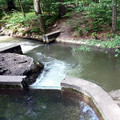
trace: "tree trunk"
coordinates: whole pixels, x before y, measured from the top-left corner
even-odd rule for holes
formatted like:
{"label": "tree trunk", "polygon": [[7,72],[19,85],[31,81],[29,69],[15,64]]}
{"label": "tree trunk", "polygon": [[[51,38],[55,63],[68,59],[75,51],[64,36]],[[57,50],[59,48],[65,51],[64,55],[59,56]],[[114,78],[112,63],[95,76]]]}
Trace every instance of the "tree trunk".
{"label": "tree trunk", "polygon": [[15,5],[13,0],[7,0],[8,11],[9,10],[16,9]]}
{"label": "tree trunk", "polygon": [[113,0],[113,5],[112,18],[112,32],[115,33],[116,33],[117,29],[117,0]]}
{"label": "tree trunk", "polygon": [[21,0],[18,0],[21,10],[23,14],[24,18],[26,17],[23,7],[21,3]]}
{"label": "tree trunk", "polygon": [[59,18],[60,18],[66,14],[66,9],[64,4],[63,6],[64,0],[57,0],[60,2],[59,7]]}
{"label": "tree trunk", "polygon": [[40,0],[33,0],[34,5],[34,9],[36,14],[38,16],[38,20],[40,29],[41,34],[42,33],[46,32],[45,31],[44,23],[41,15],[42,14],[40,6]]}

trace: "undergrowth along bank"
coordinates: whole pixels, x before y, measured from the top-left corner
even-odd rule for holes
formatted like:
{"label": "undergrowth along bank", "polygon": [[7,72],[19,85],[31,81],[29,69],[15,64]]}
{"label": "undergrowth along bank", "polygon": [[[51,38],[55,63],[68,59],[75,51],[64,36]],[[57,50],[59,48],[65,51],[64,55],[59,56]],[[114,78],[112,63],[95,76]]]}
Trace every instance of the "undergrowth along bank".
{"label": "undergrowth along bank", "polygon": [[[114,52],[114,56],[117,57],[118,57],[118,56],[120,53],[120,36],[116,35],[114,36],[116,37],[109,39],[111,40],[105,40],[107,41],[93,39],[85,41],[83,40],[80,42],[84,44],[82,45],[81,46],[77,48],[73,48],[72,52],[73,50],[73,52],[80,51],[90,51],[93,49],[90,47],[98,47],[102,49],[102,48],[106,49],[110,50],[111,48]],[[105,53],[109,53],[107,52],[109,51],[105,50]]]}

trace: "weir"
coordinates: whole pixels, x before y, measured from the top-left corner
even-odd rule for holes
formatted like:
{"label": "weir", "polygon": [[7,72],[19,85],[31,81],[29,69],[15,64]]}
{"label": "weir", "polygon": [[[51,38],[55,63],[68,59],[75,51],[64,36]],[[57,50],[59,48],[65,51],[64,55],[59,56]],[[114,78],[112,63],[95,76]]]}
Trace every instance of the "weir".
{"label": "weir", "polygon": [[3,48],[0,48],[0,53],[15,53],[22,54],[23,53],[20,45],[12,44],[14,45],[10,45]]}
{"label": "weir", "polygon": [[[1,77],[0,75],[0,88],[7,88],[8,90],[9,86],[11,88],[16,88],[24,89],[28,88],[28,84],[25,82],[26,76],[6,76],[2,75]],[[13,87],[11,87],[11,86],[12,86]]]}
{"label": "weir", "polygon": [[112,96],[109,96],[107,92],[105,92],[102,88],[95,84],[91,82],[81,79],[69,77],[67,77],[61,82],[61,86],[63,90],[71,90],[76,92],[81,95],[82,94],[83,99],[85,98],[87,102],[92,102],[96,108],[98,112],[100,112],[102,118],[104,118],[101,120],[120,120],[120,110],[119,106],[115,103],[111,97]]}

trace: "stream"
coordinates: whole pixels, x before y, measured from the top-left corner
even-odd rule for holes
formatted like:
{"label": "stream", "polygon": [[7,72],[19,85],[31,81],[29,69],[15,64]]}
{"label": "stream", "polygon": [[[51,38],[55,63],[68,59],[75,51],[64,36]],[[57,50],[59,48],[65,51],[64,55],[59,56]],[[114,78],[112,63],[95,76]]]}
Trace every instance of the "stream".
{"label": "stream", "polygon": [[[115,58],[112,53],[107,53],[95,50],[90,52],[80,51],[73,52],[72,49],[78,47],[74,45],[54,44],[44,45],[38,41],[28,40],[18,38],[6,37],[0,37],[0,48],[14,44],[20,44],[22,48],[24,54],[33,58],[37,61],[44,63],[44,69],[42,73],[38,77],[35,83],[33,83],[30,87],[33,91],[29,93],[16,96],[17,95],[0,94],[0,120],[56,120],[98,120],[98,119],[93,110],[88,105],[81,101],[77,102],[71,96],[68,101],[68,99],[64,99],[61,95],[60,88],[61,90],[60,84],[63,79],[67,76],[75,77],[84,79],[95,83],[99,85],[108,92],[112,90],[120,89],[120,57]],[[19,110],[15,110],[18,106]],[[34,92],[35,88],[37,92]],[[73,114],[70,114],[72,110]]]}
{"label": "stream", "polygon": [[112,53],[108,53],[97,51],[93,51],[89,52],[81,51],[73,52],[72,49],[76,47],[75,45],[71,45],[55,44],[45,45],[41,43],[38,41],[26,40],[18,38],[6,37],[1,37],[0,40],[0,47],[8,46],[12,44],[20,44],[22,48],[23,53],[27,55],[44,64],[44,69],[42,73],[43,74],[40,74],[35,83],[31,85],[31,88],[38,89],[60,89],[60,82],[67,76],[76,77],[91,81],[99,85],[108,92],[112,90],[115,90],[120,88],[120,57],[119,55],[116,59]]}
{"label": "stream", "polygon": [[116,59],[112,53],[108,53],[97,51],[93,51],[89,52],[81,51],[74,52],[71,50],[77,46],[72,45],[54,44],[46,45],[42,44],[38,41],[27,40],[16,38],[4,37],[4,39],[3,40],[1,36],[0,41],[0,47],[9,46],[7,45],[16,44],[20,44],[22,48],[23,53],[27,55],[44,64],[44,69],[42,73],[43,74],[40,74],[35,83],[30,86],[31,88],[38,89],[60,89],[60,82],[67,76],[75,77],[84,79],[90,81],[91,81],[99,85],[105,90],[108,92],[112,90],[115,90],[120,88],[120,57],[119,55]]}

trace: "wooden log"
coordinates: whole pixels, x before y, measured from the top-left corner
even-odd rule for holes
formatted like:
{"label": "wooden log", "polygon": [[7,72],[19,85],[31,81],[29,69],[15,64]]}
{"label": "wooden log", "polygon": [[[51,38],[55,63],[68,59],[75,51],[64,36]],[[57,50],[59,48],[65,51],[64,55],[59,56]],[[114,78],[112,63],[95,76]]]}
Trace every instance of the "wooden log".
{"label": "wooden log", "polygon": [[26,80],[26,76],[7,76],[1,75],[0,78],[0,88],[8,88],[6,89],[11,88],[9,89],[14,88],[27,89],[29,88]]}
{"label": "wooden log", "polygon": [[16,44],[12,45],[2,48],[0,48],[0,53],[14,53],[23,54],[22,50],[20,45],[14,45]]}
{"label": "wooden log", "polygon": [[53,41],[60,35],[61,31],[57,31],[53,32],[46,34],[43,35],[43,42],[48,44],[49,43]]}

